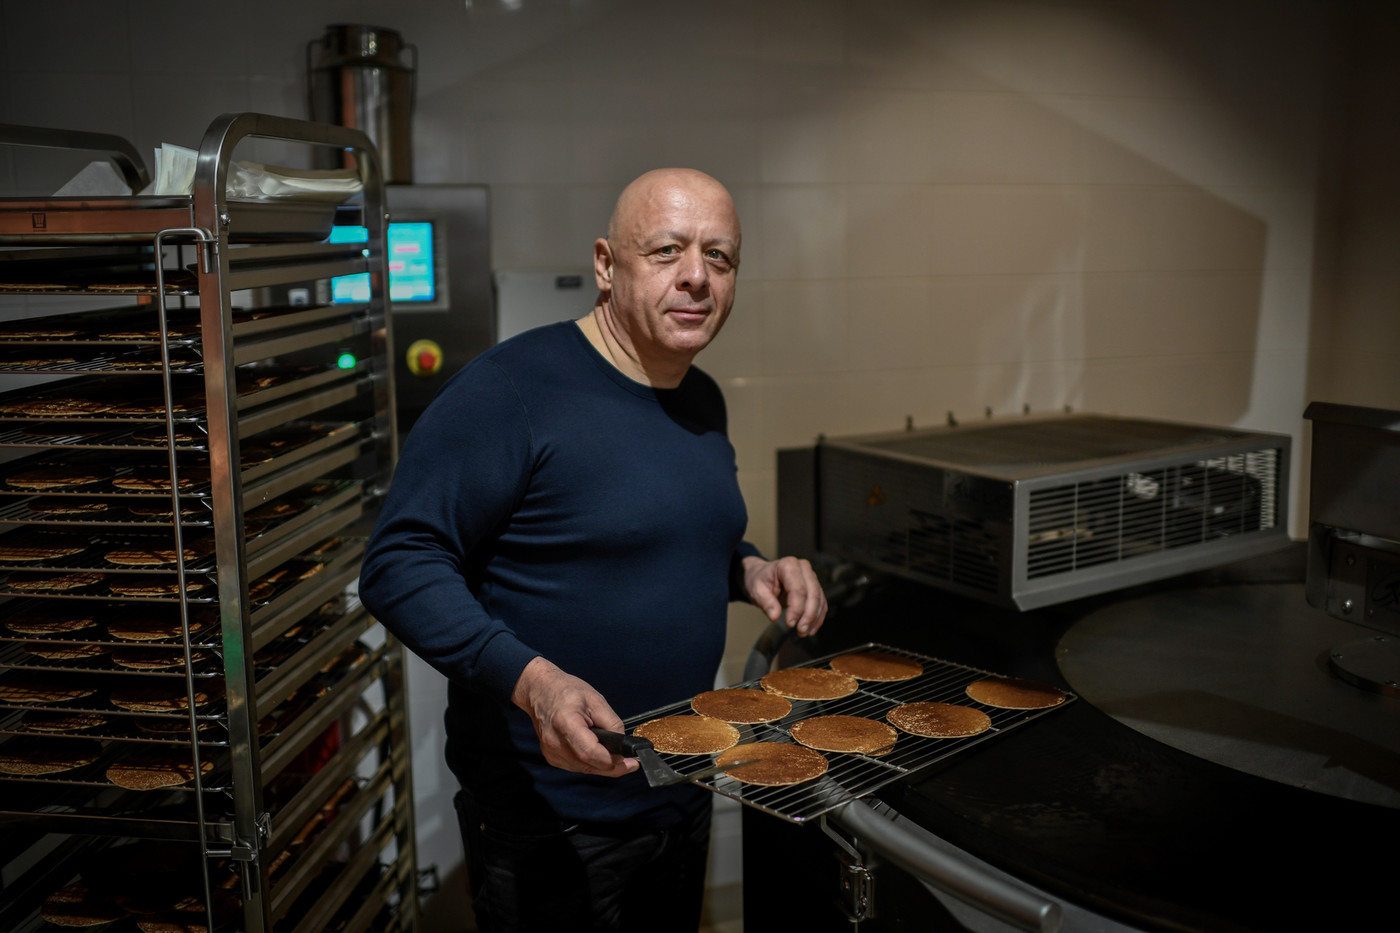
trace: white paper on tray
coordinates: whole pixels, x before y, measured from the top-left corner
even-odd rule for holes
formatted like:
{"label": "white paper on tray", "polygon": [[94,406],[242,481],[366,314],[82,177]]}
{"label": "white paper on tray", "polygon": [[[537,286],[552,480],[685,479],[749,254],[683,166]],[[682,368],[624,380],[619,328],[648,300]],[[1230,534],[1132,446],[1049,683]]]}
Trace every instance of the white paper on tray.
{"label": "white paper on tray", "polygon": [[[363,185],[354,169],[298,169],[240,161],[230,165],[227,181],[227,197],[248,200],[274,200],[284,198],[340,202],[360,192]],[[197,151],[166,143],[155,152],[156,178],[153,193],[157,195],[189,194],[192,190],[198,155]]]}
{"label": "white paper on tray", "polygon": [[155,180],[152,193],[159,196],[189,194],[192,188],[198,156],[197,151],[164,142],[154,153],[154,173]]}
{"label": "white paper on tray", "polygon": [[233,163],[228,182],[227,195],[255,200],[288,197],[341,201],[361,191],[362,185],[357,172],[351,169],[298,169],[268,166],[257,163],[240,161]]}
{"label": "white paper on tray", "polygon": [[110,163],[105,161],[94,161],[80,171],[54,193],[53,197],[100,197],[123,196],[131,194],[131,190],[122,177]]}

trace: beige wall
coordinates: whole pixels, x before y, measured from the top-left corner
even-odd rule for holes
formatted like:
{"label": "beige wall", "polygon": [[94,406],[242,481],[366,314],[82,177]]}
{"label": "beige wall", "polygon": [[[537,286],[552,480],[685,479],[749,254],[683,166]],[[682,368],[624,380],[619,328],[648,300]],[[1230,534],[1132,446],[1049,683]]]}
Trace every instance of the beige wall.
{"label": "beige wall", "polygon": [[[1250,427],[1295,435],[1293,533],[1302,533],[1302,411],[1311,397],[1400,407],[1400,277],[1397,273],[1396,67],[1377,14],[1356,26],[1346,4],[1281,0],[1003,0],[719,0],[707,4],[589,0],[237,3],[0,0],[4,47],[0,120],[114,131],[146,151],[163,140],[195,146],[207,121],[224,110],[259,110],[303,117],[304,46],[333,21],[393,26],[418,47],[417,182],[484,182],[492,186],[494,265],[500,270],[580,267],[620,185],[657,164],[691,164],[721,177],[736,195],[746,232],[739,298],[729,327],[700,362],[724,382],[755,541],[773,546],[774,449],[846,433],[1032,409],[1084,409]],[[2,154],[0,182],[61,172],[45,157]],[[740,613],[738,643],[748,640],[754,617]]]}
{"label": "beige wall", "polygon": [[1351,66],[1345,75],[1347,112],[1335,135],[1323,198],[1336,233],[1332,248],[1319,256],[1331,287],[1315,305],[1313,334],[1314,398],[1400,410],[1400,240],[1400,112],[1396,106],[1400,67],[1393,40],[1400,31],[1400,4],[1359,4],[1348,34]]}

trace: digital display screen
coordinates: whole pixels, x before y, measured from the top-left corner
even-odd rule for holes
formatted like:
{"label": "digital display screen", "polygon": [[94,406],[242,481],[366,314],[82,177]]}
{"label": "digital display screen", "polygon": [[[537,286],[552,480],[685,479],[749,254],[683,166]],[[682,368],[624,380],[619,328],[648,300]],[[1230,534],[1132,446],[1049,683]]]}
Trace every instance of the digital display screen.
{"label": "digital display screen", "polygon": [[[388,229],[387,242],[390,301],[396,303],[431,302],[437,299],[436,289],[433,224],[426,221],[412,222],[391,222]],[[361,274],[336,277],[331,280],[332,302],[368,302],[370,298],[369,274]],[[332,227],[330,243],[366,242],[368,234],[364,227],[344,225]]]}

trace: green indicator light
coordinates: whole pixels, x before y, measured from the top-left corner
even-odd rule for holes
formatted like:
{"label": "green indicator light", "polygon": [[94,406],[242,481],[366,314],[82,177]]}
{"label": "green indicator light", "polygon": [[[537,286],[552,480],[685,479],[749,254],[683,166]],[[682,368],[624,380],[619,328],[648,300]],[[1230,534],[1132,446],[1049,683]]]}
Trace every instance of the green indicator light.
{"label": "green indicator light", "polygon": [[357,360],[353,353],[345,352],[340,355],[337,361],[337,367],[344,370],[353,369],[357,366]]}

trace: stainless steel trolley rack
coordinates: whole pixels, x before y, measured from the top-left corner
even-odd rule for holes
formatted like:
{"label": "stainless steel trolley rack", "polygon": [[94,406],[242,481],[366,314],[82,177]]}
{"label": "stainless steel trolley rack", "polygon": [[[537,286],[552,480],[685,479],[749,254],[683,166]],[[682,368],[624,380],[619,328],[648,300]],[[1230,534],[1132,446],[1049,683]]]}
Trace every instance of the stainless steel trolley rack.
{"label": "stainless steel trolley rack", "polygon": [[[113,930],[136,930],[138,916],[202,922],[207,929],[257,931],[411,931],[418,926],[403,651],[353,599],[366,521],[388,482],[395,454],[383,188],[376,149],[359,131],[246,112],[218,117],[203,136],[191,195],[0,200],[0,449],[0,622],[0,930],[44,929],[46,911],[110,912]],[[348,204],[298,198],[238,201],[225,195],[234,149],[249,136],[352,151],[363,188]],[[147,176],[133,148],[113,136],[0,126],[0,144],[90,149],[111,157],[135,190]],[[372,297],[359,304],[278,303],[288,287],[368,272]],[[366,227],[364,243],[331,242],[337,222]]]}

